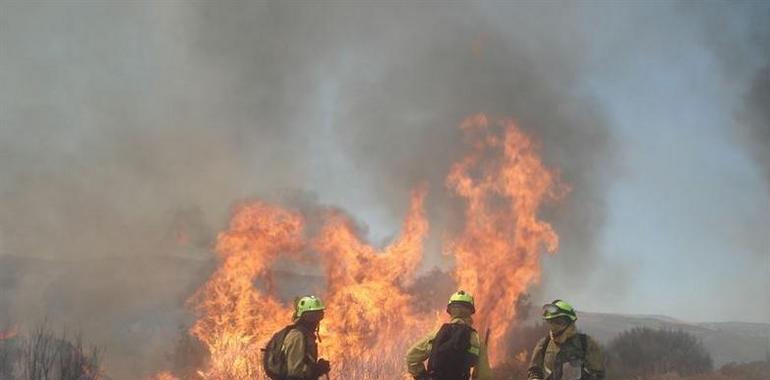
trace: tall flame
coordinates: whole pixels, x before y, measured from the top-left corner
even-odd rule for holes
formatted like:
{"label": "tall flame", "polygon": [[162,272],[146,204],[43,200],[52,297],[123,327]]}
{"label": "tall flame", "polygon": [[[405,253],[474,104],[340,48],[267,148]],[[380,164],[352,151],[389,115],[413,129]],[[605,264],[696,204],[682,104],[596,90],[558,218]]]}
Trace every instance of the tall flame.
{"label": "tall flame", "polygon": [[302,239],[303,219],[301,215],[259,202],[239,207],[227,230],[219,235],[216,250],[222,260],[222,264],[212,277],[192,298],[197,312],[202,316],[191,328],[191,333],[207,345],[210,355],[209,368],[203,374],[203,378],[218,379],[253,379],[261,376],[259,347],[275,328],[287,324],[287,319],[291,314],[291,309],[277,301],[274,296],[253,286],[255,281],[269,279],[272,265],[281,253],[297,253],[303,245]]}
{"label": "tall flame", "polygon": [[550,253],[558,249],[558,236],[549,224],[540,220],[537,214],[543,200],[561,198],[567,189],[558,185],[556,175],[545,168],[538,155],[538,147],[510,120],[503,120],[492,126],[485,115],[479,114],[466,120],[461,126],[472,148],[471,153],[452,167],[446,182],[450,189],[467,201],[464,231],[448,243],[448,253],[454,256],[456,263],[454,274],[459,287],[471,291],[478,301],[477,325],[491,330],[490,358],[493,364],[500,361],[505,353],[503,336],[515,318],[513,306],[518,298],[540,275],[539,256],[542,246]]}
{"label": "tall flame", "polygon": [[[294,261],[317,260],[325,277],[326,288],[322,296],[327,305],[326,317],[321,326],[320,354],[333,362],[332,379],[370,379],[393,378],[405,373],[403,357],[408,344],[438,324],[442,311],[424,312],[415,307],[418,301],[406,290],[416,277],[423,257],[423,244],[429,230],[423,205],[428,191],[424,185],[412,192],[410,206],[400,233],[391,244],[380,250],[362,240],[351,220],[342,212],[330,210],[325,213],[322,226],[317,234],[307,236],[304,214],[261,202],[248,203],[237,208],[228,230],[219,235],[216,250],[222,264],[208,281],[189,301],[200,317],[189,331],[208,348],[210,358],[206,366],[198,371],[201,378],[222,380],[262,378],[260,349],[273,333],[291,321],[292,304],[279,301],[271,276],[277,260],[282,256]],[[538,218],[538,209],[543,201],[557,199],[566,193],[566,188],[558,184],[557,175],[545,167],[538,156],[538,147],[509,119],[492,125],[484,115],[475,115],[460,125],[471,147],[470,153],[454,165],[446,180],[447,187],[466,202],[465,224],[461,233],[447,240],[446,251],[455,261],[454,275],[459,287],[471,291],[477,299],[477,326],[491,328],[493,341],[490,349],[492,362],[501,362],[505,347],[503,336],[515,317],[513,307],[516,300],[539,276],[539,254],[544,249],[555,253],[559,240],[551,226]]]}
{"label": "tall flame", "polygon": [[427,192],[422,188],[413,192],[409,211],[400,236],[390,245],[380,252],[371,246],[361,242],[347,218],[337,213],[331,214],[315,245],[321,254],[327,280],[329,284],[327,297],[329,306],[325,324],[328,328],[329,338],[322,346],[328,349],[324,354],[334,359],[351,378],[375,378],[383,365],[399,368],[411,332],[426,325],[425,316],[418,315],[412,308],[414,301],[404,290],[402,285],[410,282],[414,276],[422,257],[423,240],[428,230],[428,223],[423,212],[423,201]]}

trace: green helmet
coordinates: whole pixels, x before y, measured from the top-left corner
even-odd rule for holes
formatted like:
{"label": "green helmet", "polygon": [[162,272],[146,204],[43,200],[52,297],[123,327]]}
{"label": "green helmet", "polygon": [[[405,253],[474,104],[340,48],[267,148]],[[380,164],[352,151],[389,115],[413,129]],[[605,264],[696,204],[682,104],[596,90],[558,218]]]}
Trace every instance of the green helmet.
{"label": "green helmet", "polygon": [[450,297],[447,307],[447,311],[451,305],[455,304],[459,304],[467,306],[470,306],[471,312],[475,314],[475,305],[473,296],[469,293],[462,290],[459,290]]}
{"label": "green helmet", "polygon": [[321,299],[315,296],[305,296],[297,299],[296,305],[295,318],[300,318],[304,313],[312,311],[318,311],[325,310],[325,307]]}
{"label": "green helmet", "polygon": [[561,317],[565,317],[569,318],[573,322],[577,320],[577,316],[575,310],[571,305],[564,301],[557,299],[551,303],[543,305],[543,318],[547,320],[553,319]]}

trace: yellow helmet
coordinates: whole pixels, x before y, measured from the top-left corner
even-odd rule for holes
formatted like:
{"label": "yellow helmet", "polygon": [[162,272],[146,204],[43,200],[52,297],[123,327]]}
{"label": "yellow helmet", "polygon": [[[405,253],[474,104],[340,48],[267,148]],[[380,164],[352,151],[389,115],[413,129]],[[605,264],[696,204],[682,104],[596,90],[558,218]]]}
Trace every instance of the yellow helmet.
{"label": "yellow helmet", "polygon": [[315,296],[305,296],[298,299],[296,305],[295,318],[300,318],[304,313],[312,311],[316,311],[325,310],[325,306],[321,300],[321,299]]}
{"label": "yellow helmet", "polygon": [[561,317],[566,317],[573,322],[577,320],[577,316],[574,308],[568,303],[562,300],[557,299],[551,303],[543,305],[543,318],[547,320],[553,319]]}
{"label": "yellow helmet", "polygon": [[451,305],[455,304],[459,304],[470,307],[472,313],[475,313],[475,305],[473,296],[469,293],[468,293],[463,290],[459,290],[451,296],[447,305],[447,311]]}

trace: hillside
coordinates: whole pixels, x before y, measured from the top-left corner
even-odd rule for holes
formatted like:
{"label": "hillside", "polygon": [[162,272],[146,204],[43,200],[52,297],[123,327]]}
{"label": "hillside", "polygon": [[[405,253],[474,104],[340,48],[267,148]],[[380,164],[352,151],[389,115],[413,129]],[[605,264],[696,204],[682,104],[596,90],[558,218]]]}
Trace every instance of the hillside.
{"label": "hillside", "polygon": [[605,344],[621,332],[636,327],[645,327],[687,331],[701,340],[705,347],[711,354],[717,367],[728,362],[745,362],[765,359],[770,349],[770,323],[721,322],[713,323],[689,323],[663,316],[626,315],[584,312],[579,314],[579,327],[584,331],[594,336],[601,342]]}

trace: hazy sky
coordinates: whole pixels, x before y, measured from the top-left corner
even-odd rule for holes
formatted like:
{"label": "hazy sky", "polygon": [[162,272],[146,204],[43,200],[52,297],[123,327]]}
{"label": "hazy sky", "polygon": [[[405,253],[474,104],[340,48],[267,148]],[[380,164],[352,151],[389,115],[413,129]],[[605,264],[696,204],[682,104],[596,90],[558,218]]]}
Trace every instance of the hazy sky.
{"label": "hazy sky", "polygon": [[[447,5],[375,3],[225,2],[218,3],[122,2],[100,5],[1,1],[0,29],[0,254],[64,258],[110,258],[178,254],[165,243],[179,222],[200,232],[202,242],[223,228],[232,204],[251,197],[286,198],[286,194],[344,208],[369,227],[369,238],[380,244],[397,232],[411,187],[425,178],[432,186],[427,208],[435,230],[455,225],[456,207],[442,190],[442,179],[462,147],[456,128],[463,117],[479,112],[510,116],[542,143],[545,162],[559,169],[574,189],[566,201],[547,210],[562,238],[562,251],[544,259],[544,286],[534,292],[539,301],[567,298],[580,310],[667,315],[691,321],[770,321],[770,132],[762,105],[770,60],[770,6],[765,2],[488,2]],[[17,299],[40,306],[40,302],[21,292]],[[145,293],[136,290],[133,302],[140,304]]]}
{"label": "hazy sky", "polygon": [[[609,214],[600,245],[602,260],[597,267],[598,272],[621,266],[623,276],[615,278],[599,275],[587,292],[579,292],[574,302],[587,310],[669,315],[691,321],[724,320],[770,321],[770,181],[763,174],[764,163],[755,161],[741,139],[735,112],[745,106],[748,84],[758,79],[759,71],[770,62],[767,22],[757,22],[768,15],[768,6],[754,7],[760,3],[708,3],[702,8],[690,3],[658,7],[586,7],[612,21],[592,28],[595,44],[590,51],[591,71],[584,79],[583,90],[600,100],[611,121],[618,146],[616,152],[623,168],[608,192]],[[561,284],[553,292],[569,293],[569,285]],[[757,141],[770,149],[770,140]],[[765,137],[770,127],[764,120]]]}
{"label": "hazy sky", "polygon": [[[770,29],[761,21],[770,14],[767,4],[745,2],[741,3],[706,3],[701,8],[691,3],[609,4],[584,3],[582,7],[566,10],[573,23],[577,19],[586,44],[582,63],[586,71],[575,91],[598,101],[610,122],[614,148],[605,168],[594,166],[593,170],[612,172],[613,181],[607,194],[607,217],[597,249],[599,258],[576,278],[560,279],[569,270],[558,263],[564,255],[581,255],[566,248],[556,257],[546,259],[545,287],[536,292],[543,301],[558,297],[569,298],[579,309],[610,312],[667,315],[689,321],[722,321],[733,320],[770,322],[770,181],[763,176],[762,163],[754,161],[738,131],[736,113],[744,106],[749,88],[763,66],[770,64]],[[374,203],[366,189],[344,189],[324,184],[329,175],[342,176],[332,183],[346,184],[353,179],[343,177],[347,173],[355,173],[355,163],[331,153],[312,181],[323,199],[336,204],[361,204],[350,208],[353,212],[372,226],[374,236],[390,234],[395,220],[365,205]],[[488,6],[491,18],[503,24],[512,10]],[[333,102],[337,89],[332,81],[322,87],[324,101]]]}

